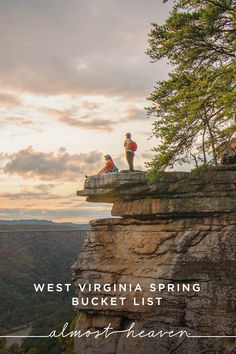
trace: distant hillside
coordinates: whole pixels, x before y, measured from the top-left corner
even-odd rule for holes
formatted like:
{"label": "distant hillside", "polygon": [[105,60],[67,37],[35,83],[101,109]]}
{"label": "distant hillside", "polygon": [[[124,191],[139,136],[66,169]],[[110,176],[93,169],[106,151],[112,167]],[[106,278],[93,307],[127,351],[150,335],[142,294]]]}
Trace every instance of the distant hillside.
{"label": "distant hillside", "polygon": [[4,223],[5,224],[17,224],[15,223],[19,224],[21,223],[28,224],[55,224],[55,222],[48,220],[32,219],[19,219],[15,220],[0,220],[0,224]]}
{"label": "distant hillside", "polygon": [[61,223],[57,223],[49,220],[27,219],[21,219],[19,220],[0,220],[0,230],[27,230],[56,229],[70,229],[87,230],[90,228],[89,224],[76,224],[69,222]]}
{"label": "distant hillside", "polygon": [[[76,260],[81,250],[85,234],[83,230],[72,229],[68,230],[58,229],[58,224],[56,224],[57,230],[6,230],[0,231],[0,331],[41,319],[45,322],[51,315],[55,314],[59,311],[63,311],[63,308],[68,309],[68,319],[73,316],[72,306],[70,304],[70,298],[74,293],[73,288],[70,293],[47,293],[38,294],[34,292],[33,283],[71,283],[71,266]],[[15,225],[21,225],[25,228],[25,223],[20,223]],[[61,324],[66,318],[62,318]]]}

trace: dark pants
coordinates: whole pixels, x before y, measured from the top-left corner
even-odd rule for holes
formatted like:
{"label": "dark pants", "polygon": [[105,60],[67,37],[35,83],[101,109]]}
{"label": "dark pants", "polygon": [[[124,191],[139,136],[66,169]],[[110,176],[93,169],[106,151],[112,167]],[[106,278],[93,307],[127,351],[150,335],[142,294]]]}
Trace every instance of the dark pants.
{"label": "dark pants", "polygon": [[131,171],[134,171],[133,162],[134,156],[134,152],[128,151],[126,151],[126,159],[128,163],[129,167],[130,172]]}

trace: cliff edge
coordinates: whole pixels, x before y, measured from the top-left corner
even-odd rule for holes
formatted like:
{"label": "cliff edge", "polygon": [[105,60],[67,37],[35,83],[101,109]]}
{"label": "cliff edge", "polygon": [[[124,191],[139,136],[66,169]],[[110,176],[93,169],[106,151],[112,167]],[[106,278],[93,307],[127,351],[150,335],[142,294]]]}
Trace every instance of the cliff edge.
{"label": "cliff edge", "polygon": [[[163,174],[158,182],[148,185],[146,172],[122,173],[92,176],[85,180],[84,190],[76,192],[80,196],[86,196],[89,202],[113,203],[112,215],[120,217],[96,220],[91,222],[92,229],[87,234],[83,249],[73,267],[73,278],[78,298],[77,308],[81,314],[76,326],[77,330],[102,331],[109,323],[117,333],[109,336],[96,338],[89,337],[75,338],[75,353],[161,353],[236,353],[236,190],[236,166],[232,165],[199,173],[172,172]],[[143,331],[143,336],[132,337],[131,326],[136,334]],[[81,284],[90,284],[91,288],[81,289]],[[167,335],[153,335],[165,330]],[[85,306],[81,298],[86,298],[89,302]],[[108,298],[107,303],[101,303],[101,298]],[[116,304],[111,301],[112,296],[116,298]],[[96,306],[92,301],[93,297],[97,299]],[[101,286],[100,290],[96,289],[96,284]],[[180,331],[189,334],[181,336]],[[125,284],[126,289],[118,287]]]}

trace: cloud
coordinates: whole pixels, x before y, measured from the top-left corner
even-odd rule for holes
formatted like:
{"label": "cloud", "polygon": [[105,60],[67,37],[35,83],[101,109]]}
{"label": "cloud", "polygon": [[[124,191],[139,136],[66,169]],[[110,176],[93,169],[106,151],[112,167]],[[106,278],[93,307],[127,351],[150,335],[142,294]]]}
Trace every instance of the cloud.
{"label": "cloud", "polygon": [[110,206],[106,206],[106,208],[84,208],[86,209],[80,208],[66,208],[54,209],[20,208],[1,208],[0,213],[0,219],[30,219],[34,218],[41,219],[45,219],[57,221],[66,221],[83,222],[87,222],[92,219],[110,217]]}
{"label": "cloud", "polygon": [[21,104],[21,101],[17,96],[9,94],[4,93],[0,93],[0,105],[6,106],[7,108],[11,108],[15,106],[17,106]]}
{"label": "cloud", "polygon": [[24,0],[1,1],[0,22],[0,44],[1,48],[0,79],[1,86],[10,89],[48,95],[54,95],[63,93],[72,94],[98,94],[129,96],[147,96],[156,80],[160,80],[166,76],[166,66],[163,62],[157,65],[149,64],[149,60],[145,52],[147,48],[147,34],[151,27],[150,22],[163,22],[171,7],[171,1],[165,4],[160,0],[121,0],[117,1],[103,0],[92,0],[88,1],[78,0],[69,1],[65,0],[42,0],[38,1]]}
{"label": "cloud", "polygon": [[30,146],[27,148],[19,151],[19,152],[11,154],[6,154],[5,156],[8,160],[2,170],[5,173],[9,175],[18,175],[24,178],[33,178],[35,177],[42,180],[59,180],[70,181],[75,180],[80,176],[86,174],[94,174],[103,164],[103,157],[101,152],[93,151],[88,153],[70,154],[67,151],[55,153],[51,152],[37,152]]}
{"label": "cloud", "polygon": [[20,117],[7,117],[7,121],[10,123],[14,123],[13,124],[17,123],[17,124],[19,123],[25,125],[29,125],[33,123],[32,120],[30,120]]}
{"label": "cloud", "polygon": [[[53,189],[56,185],[56,184],[51,183],[49,184],[39,184],[34,186],[35,189],[40,191],[43,192],[48,192],[48,191]],[[64,151],[65,153],[65,150]]]}
{"label": "cloud", "polygon": [[142,154],[141,152],[141,157],[147,159],[151,160],[152,158],[153,160],[154,153],[150,152],[143,152]]}
{"label": "cloud", "polygon": [[1,152],[0,152],[0,166],[2,166],[3,165],[6,160],[7,162],[7,158],[6,154],[5,154]]}
{"label": "cloud", "polygon": [[149,140],[152,134],[151,130],[150,132],[146,131],[138,131],[138,133],[144,136]]}
{"label": "cloud", "polygon": [[12,193],[14,192],[1,192],[0,194],[0,198],[3,199],[18,200],[25,201],[37,199],[37,200],[58,199],[71,198],[74,196],[70,194],[65,196],[65,195],[62,196],[58,194],[52,193],[53,189],[57,186],[61,185],[61,183],[47,183],[49,184],[43,183],[45,184],[37,184],[29,187],[24,185],[23,188],[19,189],[19,191]]}
{"label": "cloud", "polygon": [[14,193],[0,193],[0,198],[10,199],[13,200],[19,200],[19,199],[24,200],[41,199],[39,200],[52,199],[60,199],[61,197],[57,195],[48,194],[44,193],[40,193],[23,191],[22,192]]}
{"label": "cloud", "polygon": [[56,109],[48,108],[45,107],[40,110],[42,112],[57,119],[58,122],[66,124],[73,127],[76,127],[88,130],[101,130],[109,132],[112,131],[113,124],[114,125],[118,123],[107,119],[104,119],[96,117],[92,118],[91,116],[87,114],[85,115],[81,115],[81,116],[75,113],[73,109],[70,109],[62,111]]}
{"label": "cloud", "polygon": [[6,126],[11,125],[9,124],[16,125],[29,126],[33,125],[33,121],[31,120],[20,117],[8,117],[0,119],[0,126]]}
{"label": "cloud", "polygon": [[101,130],[108,131],[108,132],[112,131],[112,126],[117,123],[112,121],[99,118],[95,118],[85,121],[82,119],[86,118],[88,119],[90,117],[86,116],[88,117],[83,117],[81,120],[80,118],[64,117],[58,120],[61,122],[72,126],[74,126],[90,130]]}
{"label": "cloud", "polygon": [[[101,106],[101,105],[91,103],[90,105],[86,105],[88,110],[92,111],[82,115],[78,114],[81,108],[80,106],[71,106],[73,108],[62,111],[57,109],[46,107],[41,108],[40,111],[41,112],[56,119],[58,122],[66,124],[70,126],[90,130],[101,130],[109,132],[113,130],[113,127],[118,124],[125,123],[132,121],[138,121],[142,122],[147,119],[145,110],[128,105],[127,109],[123,112],[119,112],[119,116],[126,116],[123,118],[118,118],[115,120],[96,117],[96,114],[101,116],[102,112],[93,113],[94,109],[98,110]],[[123,104],[119,101],[115,103],[119,106]],[[109,113],[114,116],[114,113]]]}
{"label": "cloud", "polygon": [[139,121],[146,121],[144,120],[148,118],[147,117],[146,113],[144,109],[134,108],[136,107],[131,107],[131,108],[127,110],[127,116],[119,121],[122,122]]}
{"label": "cloud", "polygon": [[100,108],[103,104],[104,103],[100,103],[90,102],[85,100],[81,102],[82,106],[86,109],[92,110],[96,110]]}

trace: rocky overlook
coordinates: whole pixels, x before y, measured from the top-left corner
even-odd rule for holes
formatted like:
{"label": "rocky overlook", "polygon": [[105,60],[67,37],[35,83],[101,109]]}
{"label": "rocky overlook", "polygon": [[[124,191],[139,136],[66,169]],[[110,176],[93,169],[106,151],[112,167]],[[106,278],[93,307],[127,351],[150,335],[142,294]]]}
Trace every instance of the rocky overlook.
{"label": "rocky overlook", "polygon": [[[124,331],[135,321],[135,331],[176,331],[184,330],[196,337],[189,337],[127,338],[124,332],[113,336],[98,339],[86,338],[75,339],[75,353],[164,353],[236,353],[236,347],[236,320],[236,165],[230,165],[212,169],[203,173],[191,174],[184,172],[166,172],[156,183],[148,184],[146,172],[129,172],[92,176],[85,180],[84,190],[76,192],[80,196],[86,196],[88,202],[113,203],[112,215],[120,218],[110,218],[91,221],[92,228],[87,233],[83,249],[73,267],[73,278],[79,300],[83,296],[90,298],[97,295],[96,291],[79,292],[79,284],[140,284],[143,292],[137,293],[133,288],[129,294],[101,291],[98,296],[127,296],[124,305],[114,306],[91,305],[84,306],[80,303],[77,307],[81,314],[75,328],[82,330],[103,330],[110,322],[117,331]],[[161,304],[149,306],[146,301],[141,307],[133,303],[133,296],[140,302],[150,296],[162,296]],[[163,284],[164,290],[153,295],[150,291],[150,284]],[[201,291],[193,291],[197,283]],[[224,338],[212,338],[208,336],[224,336]],[[184,291],[183,284],[191,289]]]}

